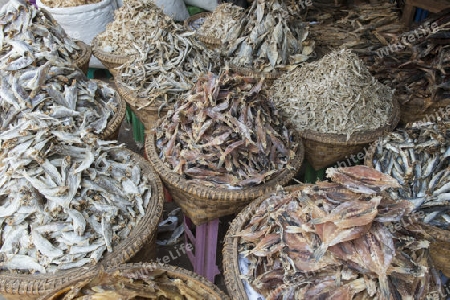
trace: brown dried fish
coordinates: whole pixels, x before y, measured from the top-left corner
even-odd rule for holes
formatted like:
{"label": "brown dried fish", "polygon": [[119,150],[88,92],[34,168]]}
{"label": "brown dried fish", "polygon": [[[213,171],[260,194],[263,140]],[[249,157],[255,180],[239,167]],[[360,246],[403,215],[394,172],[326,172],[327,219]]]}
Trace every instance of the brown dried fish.
{"label": "brown dried fish", "polygon": [[156,145],[159,150],[161,159],[173,170],[189,179],[198,181],[208,185],[219,185],[230,188],[237,188],[248,186],[257,185],[275,176],[285,168],[290,168],[290,161],[294,156],[298,146],[293,139],[291,131],[279,117],[271,101],[267,101],[265,91],[261,90],[263,81],[232,74],[226,70],[220,75],[208,74],[200,77],[192,94],[177,102],[174,109],[169,111],[165,117],[161,119],[155,129],[157,141]]}

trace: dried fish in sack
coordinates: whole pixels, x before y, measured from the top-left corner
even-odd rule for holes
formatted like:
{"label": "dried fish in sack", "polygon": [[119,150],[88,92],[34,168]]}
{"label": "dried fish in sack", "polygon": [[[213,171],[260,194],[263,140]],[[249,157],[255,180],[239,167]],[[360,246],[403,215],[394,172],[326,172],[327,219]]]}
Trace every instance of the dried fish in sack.
{"label": "dried fish in sack", "polygon": [[236,5],[229,3],[223,3],[218,5],[210,15],[205,19],[203,24],[196,30],[196,35],[197,35],[205,39],[217,41],[220,44],[227,42],[230,42],[229,38],[236,38],[230,34],[236,32],[238,26],[240,26],[245,14],[244,9]]}
{"label": "dried fish in sack", "polygon": [[318,61],[305,64],[300,68],[282,75],[274,83],[270,90],[270,95],[283,114],[292,121],[299,131],[310,130],[322,133],[346,134],[349,139],[353,133],[358,131],[375,130],[386,125],[393,112],[393,91],[379,82],[371,75],[362,61],[347,49],[337,51],[331,52]]}
{"label": "dried fish in sack", "polygon": [[42,114],[27,113],[23,115],[23,120],[17,127],[0,133],[0,175],[0,197],[2,221],[0,225],[0,253],[3,258],[0,262],[0,270],[24,273],[52,273],[61,270],[95,264],[101,259],[105,251],[112,252],[119,242],[128,236],[129,231],[136,226],[144,215],[152,194],[150,179],[141,169],[139,165],[123,147],[111,141],[102,141],[91,135],[82,136],[80,129],[73,125],[73,133],[65,132],[69,125],[64,124],[58,119]]}
{"label": "dried fish in sack", "polygon": [[24,68],[31,65],[36,66],[44,65],[48,61],[58,57],[62,60],[68,62],[74,62],[82,56],[82,49],[66,34],[64,30],[52,17],[47,11],[38,9],[27,1],[23,0],[11,0],[1,7],[0,12],[0,19],[2,23],[2,31],[0,34],[0,69],[13,71]]}
{"label": "dried fish in sack", "polygon": [[[315,185],[301,186],[290,192],[281,190],[265,199],[254,209],[252,215],[244,217],[245,222],[233,237],[238,239],[238,256],[248,264],[248,271],[241,274],[241,278],[265,299],[320,299],[329,298],[360,299],[365,298],[390,299],[394,297],[425,299],[428,293],[442,291],[438,278],[434,277],[435,269],[428,255],[428,242],[399,231],[391,230],[391,221],[378,218],[380,214],[386,215],[383,209],[390,200],[383,191],[398,185],[393,178],[368,167],[356,166],[357,167],[333,169],[333,181],[337,174],[345,174],[349,177],[339,177],[339,183],[320,182]],[[402,212],[406,217],[413,209],[406,200],[399,200],[396,205],[408,208]],[[346,187],[361,186],[355,192]],[[372,187],[369,192],[363,192],[368,186]]]}
{"label": "dried fish in sack", "polygon": [[307,40],[308,34],[308,26],[300,20],[301,10],[299,5],[293,1],[275,0],[261,0],[253,2],[251,6],[247,11],[245,15],[240,21],[240,26],[233,27],[225,39],[226,43],[222,47],[223,54],[232,66],[248,68],[258,72],[263,72],[267,73],[285,68],[288,65],[295,65],[304,62],[314,55],[314,41]]}
{"label": "dried fish in sack", "polygon": [[57,8],[74,7],[83,5],[94,4],[101,2],[101,0],[42,0],[41,2],[48,7]]}
{"label": "dried fish in sack", "polygon": [[448,122],[440,123],[416,123],[395,131],[379,139],[372,146],[370,155],[366,164],[375,166],[378,170],[395,178],[402,187],[397,190],[390,190],[390,194],[393,199],[406,199],[413,204],[416,212],[415,217],[427,223],[445,229],[449,229],[450,199],[449,163],[450,155],[450,126]]}
{"label": "dried fish in sack", "polygon": [[160,119],[154,130],[156,134],[156,146],[161,159],[170,169],[188,179],[209,186],[215,186],[227,189],[258,185],[275,176],[285,168],[290,168],[290,164],[299,146],[293,136],[293,132],[278,115],[273,103],[267,99],[263,86],[263,79],[259,80],[241,76],[225,70],[219,76],[212,73],[205,74],[198,78],[195,88],[191,94],[177,102],[173,110],[170,110],[164,118]]}

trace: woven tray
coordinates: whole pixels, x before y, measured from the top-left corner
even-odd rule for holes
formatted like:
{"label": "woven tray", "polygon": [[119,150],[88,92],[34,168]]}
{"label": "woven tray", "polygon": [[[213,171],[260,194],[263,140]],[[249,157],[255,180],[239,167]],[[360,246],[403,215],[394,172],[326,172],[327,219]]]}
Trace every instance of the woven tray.
{"label": "woven tray", "polygon": [[116,76],[118,71],[119,70],[115,69],[119,67],[130,60],[134,59],[134,55],[124,55],[126,56],[108,53],[101,50],[98,44],[98,42],[96,38],[95,37],[92,41],[92,50],[93,54],[110,72],[114,77]]}
{"label": "woven tray", "polygon": [[118,91],[122,98],[127,102],[131,109],[143,124],[146,130],[152,129],[156,124],[159,119],[160,118],[166,115],[170,107],[165,107],[161,109],[157,106],[148,106],[144,108],[139,109],[134,105],[136,102],[131,91],[120,82],[120,76],[115,76],[115,84]]}
{"label": "woven tray", "polygon": [[346,134],[331,134],[321,133],[310,130],[306,130],[300,133],[303,139],[305,148],[305,157],[315,170],[321,169],[339,161],[344,161],[348,167],[347,160],[351,154],[364,153],[363,150],[372,142],[384,134],[393,130],[398,124],[400,117],[399,103],[395,99],[393,102],[393,111],[386,125],[375,130],[371,131],[363,131],[355,132],[348,141]]}
{"label": "woven tray", "polygon": [[290,161],[292,169],[284,169],[280,174],[263,184],[253,187],[233,190],[209,187],[191,182],[168,168],[159,158],[155,144],[155,134],[151,133],[147,135],[145,143],[145,151],[148,158],[161,178],[165,186],[168,190],[174,200],[181,208],[184,214],[188,216],[193,222],[197,226],[220,217],[239,212],[243,208],[250,202],[258,197],[276,189],[277,185],[286,185],[296,174],[300,168],[304,155],[304,151],[301,139],[297,134],[294,138],[299,145],[294,159]]}
{"label": "woven tray", "polygon": [[[191,289],[206,291],[209,296],[209,300],[226,300],[231,299],[216,286],[202,277],[192,272],[182,268],[159,263],[149,263],[147,264],[124,264],[119,266],[107,268],[104,271],[109,274],[113,273],[120,274],[124,272],[127,278],[136,275],[149,273],[156,270],[166,271],[169,277],[191,282]],[[50,293],[40,298],[40,300],[57,300],[62,299],[65,294],[70,291],[73,286],[77,283],[84,281],[88,282],[96,278],[100,271],[100,269],[98,269],[83,277],[68,283],[60,288],[56,291]]]}
{"label": "woven tray", "polygon": [[450,119],[450,109],[447,113],[447,108],[450,108],[450,99],[446,99],[436,102],[431,102],[430,106],[426,107],[423,99],[418,99],[414,102],[418,103],[422,102],[422,105],[400,104],[400,112],[401,110],[400,119],[400,123],[403,124],[411,123],[419,121],[430,122],[436,122],[439,118],[443,119],[445,118]]}
{"label": "woven tray", "polygon": [[[241,275],[239,266],[238,255],[238,246],[240,238],[233,237],[245,228],[242,228],[249,222],[255,212],[259,207],[261,203],[272,195],[272,191],[259,197],[242,210],[235,218],[232,223],[231,223],[224,239],[224,246],[222,251],[223,257],[223,263],[225,282],[229,294],[233,295],[233,299],[242,299],[240,300],[248,299],[247,293],[245,291],[240,275]],[[284,191],[291,192],[312,186],[308,184],[302,185],[292,185],[284,188]]]}
{"label": "woven tray", "polygon": [[[107,254],[100,260],[99,265],[106,266],[115,266],[127,262],[142,251],[154,247],[156,236],[158,223],[162,214],[164,197],[162,183],[150,164],[143,158],[130,150],[125,149],[139,164],[149,178],[151,183],[152,195],[145,216],[141,219],[139,223],[130,233],[129,237],[114,247],[113,252]],[[0,294],[7,299],[18,299],[22,300],[35,299],[52,291],[76,279],[82,278],[86,278],[92,270],[92,266],[66,270],[51,274],[27,275],[29,274],[15,274],[5,271],[0,271]],[[147,261],[150,261],[154,257],[149,257]]]}
{"label": "woven tray", "polygon": [[125,117],[126,113],[126,103],[122,98],[118,92],[116,92],[116,98],[119,103],[117,108],[112,118],[109,120],[105,129],[99,136],[100,139],[107,140],[117,140],[118,138],[119,133],[121,125]]}
{"label": "woven tray", "polygon": [[76,43],[81,49],[81,53],[80,57],[75,61],[75,63],[79,69],[80,68],[85,75],[88,71],[90,59],[91,57],[92,51],[91,47],[85,44],[84,42],[80,41],[76,41]]}

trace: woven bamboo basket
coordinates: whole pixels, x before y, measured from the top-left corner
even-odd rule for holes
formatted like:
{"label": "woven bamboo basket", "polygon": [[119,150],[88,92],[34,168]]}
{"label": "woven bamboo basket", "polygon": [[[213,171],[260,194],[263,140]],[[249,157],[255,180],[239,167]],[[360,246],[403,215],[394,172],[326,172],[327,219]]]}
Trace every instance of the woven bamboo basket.
{"label": "woven bamboo basket", "polygon": [[110,267],[103,270],[100,268],[81,278],[72,281],[59,288],[57,291],[54,291],[40,298],[40,300],[58,300],[63,298],[68,292],[72,290],[74,285],[78,283],[88,283],[98,278],[101,272],[105,272],[108,274],[113,274],[116,276],[133,279],[138,276],[149,274],[154,271],[165,271],[167,276],[172,279],[180,279],[187,282],[191,291],[202,291],[202,294],[208,294],[208,298],[203,300],[227,300],[230,298],[216,286],[203,277],[182,268],[159,263],[148,263],[146,264],[123,264],[119,266]]}
{"label": "woven bamboo basket", "polygon": [[333,134],[321,133],[310,130],[301,131],[300,134],[304,140],[305,150],[305,157],[315,170],[321,169],[339,161],[345,161],[350,154],[362,153],[365,148],[379,137],[393,130],[399,122],[400,116],[399,104],[395,99],[393,102],[393,110],[387,124],[375,130],[369,131],[361,131],[353,133],[348,141],[346,134]]}
{"label": "woven bamboo basket", "polygon": [[151,105],[141,109],[140,109],[134,104],[138,101],[134,97],[132,92],[120,82],[120,76],[117,76],[114,78],[116,87],[119,93],[128,104],[131,109],[139,119],[147,130],[149,130],[153,128],[161,117],[165,116],[167,112],[170,108],[169,107],[165,107],[161,109],[157,106]]}
{"label": "woven bamboo basket", "polygon": [[[246,226],[262,202],[271,196],[273,192],[270,192],[259,197],[253,201],[239,213],[231,223],[224,239],[224,246],[222,251],[223,257],[223,263],[225,282],[229,294],[233,295],[233,299],[238,299],[243,300],[248,299],[248,297],[241,279],[241,275],[238,258],[238,247],[240,238],[233,237],[237,234]],[[293,185],[285,187],[284,190],[288,192],[292,192],[298,190],[311,186],[310,184],[304,184],[302,185]]]}
{"label": "woven bamboo basket", "polygon": [[303,160],[304,155],[304,151],[301,139],[298,135],[295,135],[295,142],[298,142],[298,148],[294,158],[290,162],[292,168],[287,168],[275,177],[263,184],[247,188],[231,190],[227,189],[207,187],[187,180],[167,167],[160,159],[155,146],[155,133],[147,134],[145,145],[145,151],[148,158],[161,178],[165,186],[168,190],[174,200],[181,208],[184,214],[188,216],[193,222],[197,226],[215,219],[238,212],[250,202],[258,197],[276,189],[277,185],[286,185],[296,174],[299,170]]}
{"label": "woven bamboo basket", "polygon": [[428,122],[434,122],[438,121],[438,118],[445,119],[443,118],[450,119],[450,99],[445,99],[437,102],[433,102],[428,106],[424,104],[424,99],[418,99],[410,102],[415,102],[415,104],[409,103],[404,104],[400,104],[400,123],[403,124],[411,123],[419,121]]}
{"label": "woven bamboo basket", "polygon": [[192,31],[196,31],[196,29],[191,27],[191,23],[201,18],[202,18],[206,19],[210,14],[211,16],[211,12],[201,12],[191,16],[184,21],[184,26],[186,30]]}
{"label": "woven bamboo basket", "polygon": [[85,44],[84,42],[80,41],[76,41],[76,44],[81,48],[81,52],[80,56],[75,62],[75,63],[79,69],[80,68],[85,75],[88,71],[90,59],[91,57],[92,51],[91,47]]}
{"label": "woven bamboo basket", "polygon": [[134,56],[132,55],[121,55],[113,54],[102,51],[100,47],[96,38],[95,37],[92,41],[92,50],[93,54],[110,72],[114,77],[116,76],[118,71],[119,70],[115,69],[126,63],[134,58]]}
{"label": "woven bamboo basket", "polygon": [[281,72],[276,71],[268,72],[264,72],[253,70],[249,68],[240,67],[238,66],[230,65],[230,69],[234,72],[241,74],[246,77],[253,78],[264,78],[266,82],[264,82],[267,88],[271,87],[277,78],[279,78],[281,74]]}
{"label": "woven bamboo basket", "polygon": [[[147,253],[152,251],[155,247],[157,228],[159,220],[162,215],[164,197],[162,183],[150,164],[143,158],[130,150],[125,149],[139,164],[142,170],[149,178],[151,184],[152,194],[146,213],[135,228],[133,228],[126,240],[122,240],[119,244],[114,247],[113,252],[107,253],[96,266],[90,266],[59,271],[54,274],[40,274],[36,275],[22,274],[15,274],[5,271],[0,271],[0,294],[8,300],[30,300],[35,299],[52,291],[76,279],[86,278],[97,266],[114,266],[127,262],[140,255],[142,252]],[[144,261],[150,261],[155,257],[147,257]]]}
{"label": "woven bamboo basket", "polygon": [[118,102],[118,106],[114,113],[113,117],[109,120],[105,129],[99,136],[100,139],[107,140],[117,140],[118,138],[119,133],[121,125],[125,117],[126,111],[126,103],[122,98],[118,92],[116,92],[116,98]]}

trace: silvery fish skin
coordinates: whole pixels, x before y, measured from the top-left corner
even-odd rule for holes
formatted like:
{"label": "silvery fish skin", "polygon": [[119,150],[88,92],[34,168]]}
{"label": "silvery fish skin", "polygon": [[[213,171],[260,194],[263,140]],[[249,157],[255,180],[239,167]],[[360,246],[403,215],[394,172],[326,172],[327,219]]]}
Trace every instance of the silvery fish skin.
{"label": "silvery fish skin", "polygon": [[[443,229],[448,229],[449,225],[445,215],[450,206],[450,199],[449,195],[450,187],[450,175],[448,154],[450,150],[450,125],[447,121],[438,123],[417,123],[398,130],[381,138],[373,145],[374,151],[371,163],[379,166],[379,171],[391,175],[403,186],[397,190],[391,190],[390,195],[395,199],[406,199],[413,203],[416,210],[426,224],[434,224]],[[438,212],[432,208],[439,208]]]}

